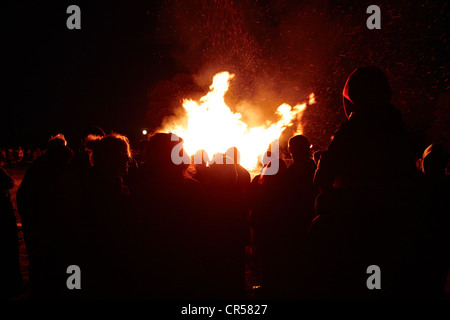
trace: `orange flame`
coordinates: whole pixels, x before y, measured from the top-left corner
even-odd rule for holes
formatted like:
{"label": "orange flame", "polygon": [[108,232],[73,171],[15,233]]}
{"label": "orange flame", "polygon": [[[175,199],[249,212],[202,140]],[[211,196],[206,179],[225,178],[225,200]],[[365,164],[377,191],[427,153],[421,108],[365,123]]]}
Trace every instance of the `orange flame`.
{"label": "orange flame", "polygon": [[[241,113],[233,113],[224,101],[224,96],[228,89],[230,80],[235,76],[227,72],[222,72],[215,75],[209,92],[197,102],[189,99],[183,100],[183,106],[186,112],[187,126],[176,124],[166,127],[163,131],[174,133],[183,138],[185,151],[190,155],[201,149],[205,150],[211,158],[216,152],[224,153],[229,147],[237,147],[241,155],[239,163],[253,173],[258,168],[258,161],[271,144],[279,138],[284,129],[292,126],[295,120],[300,120],[308,103],[298,104],[293,107],[287,104],[280,105],[275,113],[280,119],[274,123],[267,122],[264,126],[250,128],[241,118]],[[315,103],[314,94],[310,94],[308,104]],[[295,131],[297,135],[302,133],[302,127],[300,123]]]}

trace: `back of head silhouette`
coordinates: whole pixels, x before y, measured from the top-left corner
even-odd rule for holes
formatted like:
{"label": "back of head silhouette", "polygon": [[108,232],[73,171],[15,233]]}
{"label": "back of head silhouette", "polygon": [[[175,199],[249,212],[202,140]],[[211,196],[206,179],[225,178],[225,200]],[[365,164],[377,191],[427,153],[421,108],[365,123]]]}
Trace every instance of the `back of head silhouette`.
{"label": "back of head silhouette", "polygon": [[59,133],[56,135],[51,137],[48,142],[48,148],[50,149],[57,146],[67,146],[67,142],[63,134]]}
{"label": "back of head silhouette", "polygon": [[115,175],[122,175],[126,173],[128,163],[131,158],[131,151],[129,142],[127,137],[122,135],[113,133],[98,141],[98,142],[95,146],[92,157],[94,163],[94,167],[108,174]]}
{"label": "back of head silhouette", "polygon": [[50,138],[47,147],[46,156],[47,160],[53,163],[58,164],[67,164],[73,156],[72,152],[67,146],[67,142],[63,134],[58,134]]}
{"label": "back of head silhouette", "polygon": [[[181,173],[189,166],[190,160],[189,156],[184,152],[183,145],[183,139],[171,133],[157,133],[151,136],[147,144],[144,157],[145,163],[149,165],[156,174],[158,170],[165,173]],[[174,160],[176,160],[182,163],[175,163]],[[177,159],[172,159],[173,155]]]}
{"label": "back of head silhouette", "polygon": [[96,144],[103,138],[103,136],[95,135],[91,134],[86,137],[85,136],[84,142],[86,149],[92,150],[94,149]]}
{"label": "back of head silhouette", "polygon": [[305,136],[301,135],[296,135],[289,140],[288,147],[289,151],[291,154],[294,160],[294,162],[299,161],[310,158],[310,145],[309,141]]}
{"label": "back of head silhouette", "polygon": [[357,68],[351,73],[346,82],[343,91],[343,102],[345,111],[347,118],[350,117],[351,113],[357,111],[362,108],[374,107],[380,105],[384,105],[390,102],[392,95],[391,89],[388,80],[382,71],[376,67],[364,67],[362,68]]}
{"label": "back of head silhouette", "polygon": [[105,135],[105,133],[100,127],[96,126],[88,126],[83,129],[81,133],[81,142],[82,146],[92,150],[92,146],[91,142],[94,140],[102,139]]}
{"label": "back of head silhouette", "polygon": [[83,138],[84,138],[90,135],[98,136],[103,137],[105,136],[105,133],[100,127],[91,125],[83,129],[81,133],[82,137]]}
{"label": "back of head silhouette", "polygon": [[214,155],[210,168],[211,180],[216,184],[222,186],[232,186],[237,180],[237,175],[236,166],[232,162],[233,160],[225,155],[220,153]]}

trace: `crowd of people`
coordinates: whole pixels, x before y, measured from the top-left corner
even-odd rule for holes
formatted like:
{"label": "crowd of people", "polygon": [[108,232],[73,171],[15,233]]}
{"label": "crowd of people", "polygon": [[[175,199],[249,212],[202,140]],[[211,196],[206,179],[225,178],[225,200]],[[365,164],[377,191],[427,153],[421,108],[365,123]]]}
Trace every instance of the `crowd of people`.
{"label": "crowd of people", "polygon": [[[443,297],[449,266],[449,178],[446,173],[448,155],[443,146],[434,143],[426,149],[417,169],[400,112],[391,103],[391,89],[385,76],[377,67],[357,68],[349,77],[343,91],[344,109],[348,118],[335,133],[326,151],[312,155],[308,138],[300,134],[289,139],[290,162],[279,159],[279,170],[275,175],[266,173],[273,163],[266,163],[259,174],[252,179],[248,171],[239,164],[239,150],[231,148],[224,154],[216,154],[211,162],[204,151],[199,151],[196,163],[176,165],[170,157],[177,142],[167,133],[156,133],[141,145],[140,157],[133,158],[127,137],[114,133],[106,135],[99,130],[86,133],[81,151],[73,152],[62,134],[50,138],[46,152],[26,172],[17,194],[17,205],[30,258],[30,284],[32,298],[242,299],[249,298],[244,282],[249,253],[260,270],[262,284],[257,296],[266,299]],[[81,290],[69,290],[66,285],[69,265],[78,265],[81,271]],[[367,285],[367,267],[377,265],[381,271],[381,289],[370,290]],[[12,281],[5,294],[14,292],[17,256],[12,249],[9,259],[11,267],[1,276]],[[6,174],[2,173],[2,200],[6,202],[11,183]],[[17,234],[3,233],[10,243],[17,240]]]}
{"label": "crowd of people", "polygon": [[0,166],[10,166],[27,165],[31,164],[38,158],[42,156],[42,152],[39,147],[34,149],[28,148],[25,150],[20,146],[16,149],[11,148],[7,149],[0,149]]}

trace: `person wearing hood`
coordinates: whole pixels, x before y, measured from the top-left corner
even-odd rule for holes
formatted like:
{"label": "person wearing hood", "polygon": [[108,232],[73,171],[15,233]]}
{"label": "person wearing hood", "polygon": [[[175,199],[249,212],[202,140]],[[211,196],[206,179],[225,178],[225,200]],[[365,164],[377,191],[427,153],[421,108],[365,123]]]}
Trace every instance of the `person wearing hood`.
{"label": "person wearing hood", "polygon": [[[336,132],[318,164],[314,179],[315,188],[320,192],[315,201],[315,217],[307,233],[303,255],[302,277],[300,285],[306,297],[335,298],[375,298],[416,296],[423,293],[415,281],[426,278],[421,269],[420,247],[422,242],[420,228],[423,215],[424,201],[420,178],[415,168],[415,161],[409,145],[405,127],[400,111],[391,104],[392,93],[387,78],[378,67],[365,67],[354,70],[348,78],[343,89],[343,106],[347,119]],[[380,266],[382,277],[382,290],[369,290],[366,283],[368,277],[366,269],[373,264]]]}
{"label": "person wearing hood", "polygon": [[402,116],[399,110],[391,104],[392,93],[387,78],[378,67],[365,67],[354,70],[348,78],[343,89],[343,105],[345,114],[348,120],[342,124],[334,134],[327,150],[323,154],[315,175],[314,184],[319,188],[335,187],[340,188],[356,188],[360,187],[371,188],[384,184],[388,178],[397,176],[408,170],[414,170],[414,165],[406,138],[406,131]]}

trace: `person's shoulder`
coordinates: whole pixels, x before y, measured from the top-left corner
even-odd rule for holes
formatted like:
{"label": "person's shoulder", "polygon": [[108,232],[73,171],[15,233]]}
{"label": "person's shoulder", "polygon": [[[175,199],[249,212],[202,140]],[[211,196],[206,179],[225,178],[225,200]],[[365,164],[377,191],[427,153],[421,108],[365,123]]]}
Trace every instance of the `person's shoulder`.
{"label": "person's shoulder", "polygon": [[246,173],[249,175],[250,175],[247,169],[242,166],[241,164],[237,164],[236,166],[236,170],[239,172]]}
{"label": "person's shoulder", "polygon": [[236,170],[240,180],[244,180],[244,179],[250,183],[251,181],[251,176],[248,170],[241,165],[239,164],[237,165],[236,166]]}
{"label": "person's shoulder", "polygon": [[356,116],[352,116],[351,118],[341,123],[337,129],[336,129],[332,135],[331,139],[331,143],[335,143],[347,138],[347,137],[352,135],[355,130],[355,122],[359,122]]}
{"label": "person's shoulder", "polygon": [[262,174],[260,174],[256,175],[252,180],[251,178],[251,185],[257,185],[260,179],[261,175]]}

